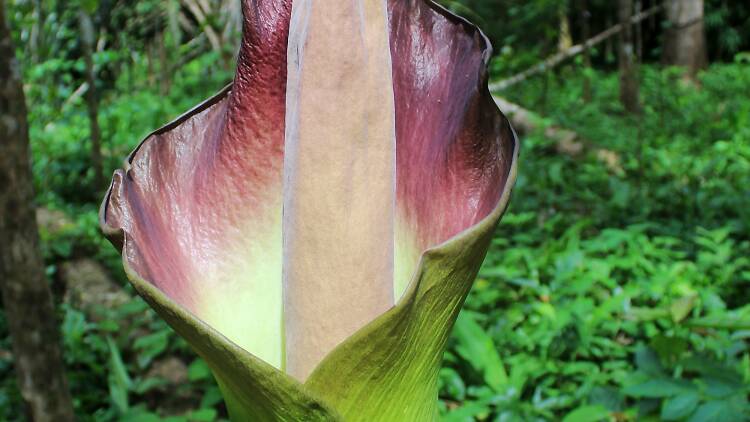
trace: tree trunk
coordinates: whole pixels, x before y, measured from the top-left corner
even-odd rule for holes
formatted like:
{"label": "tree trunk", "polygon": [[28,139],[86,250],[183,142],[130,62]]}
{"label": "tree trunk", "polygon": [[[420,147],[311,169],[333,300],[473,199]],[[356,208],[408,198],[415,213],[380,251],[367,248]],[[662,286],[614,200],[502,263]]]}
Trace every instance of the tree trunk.
{"label": "tree trunk", "polygon": [[154,58],[155,53],[154,52],[153,42],[149,42],[146,48],[147,73],[148,74],[147,79],[148,87],[152,87],[156,84]]}
{"label": "tree trunk", "polygon": [[[639,64],[643,63],[643,33],[642,22],[634,24],[634,31],[636,50],[636,59]],[[642,0],[635,0],[635,14],[637,15],[641,13],[643,9],[643,4]]]}
{"label": "tree trunk", "polygon": [[663,60],[665,64],[685,67],[688,72],[687,76],[694,79],[698,71],[706,67],[708,62],[704,20],[704,0],[667,0],[666,5],[667,18],[671,22],[665,36]]}
{"label": "tree trunk", "polygon": [[160,95],[166,96],[169,92],[171,84],[171,65],[170,65],[168,53],[166,45],[167,41],[166,38],[168,37],[167,32],[163,31],[157,35],[157,43],[160,64],[159,69],[160,78],[159,79],[159,85]]}
{"label": "tree trunk", "polygon": [[26,109],[19,67],[14,55],[14,49],[6,22],[4,0],[0,0],[0,151],[0,252],[0,289],[2,293],[5,314],[12,341],[16,373],[21,394],[27,406],[29,421],[73,421],[74,417],[71,399],[64,371],[59,334],[55,321],[55,312],[51,292],[45,276],[33,204],[34,197],[31,170]]}
{"label": "tree trunk", "polygon": [[633,0],[618,0],[618,15],[620,22],[623,27],[619,35],[618,52],[618,56],[620,76],[620,99],[627,112],[634,113],[640,113],[639,96],[639,83],[637,77],[637,68],[635,58],[635,52],[633,40],[633,31],[632,27],[629,23],[632,15],[633,7]]}
{"label": "tree trunk", "polygon": [[35,64],[44,60],[44,50],[45,46],[44,39],[44,25],[46,17],[42,3],[42,0],[34,0],[34,6],[35,22],[30,35],[30,45],[32,60]]}
{"label": "tree trunk", "polygon": [[562,5],[559,9],[558,14],[559,22],[558,45],[558,51],[561,52],[567,50],[573,46],[572,37],[570,29],[570,22],[568,17],[568,13],[566,5]]}
{"label": "tree trunk", "polygon": [[[613,41],[611,38],[607,38],[605,45],[605,59],[609,64],[614,56],[614,50]],[[610,9],[608,8],[606,13],[606,22],[605,27],[609,28],[613,26],[612,18]]]}
{"label": "tree trunk", "polygon": [[616,174],[623,174],[620,156],[614,152],[594,145],[584,139],[577,133],[569,129],[557,126],[546,126],[545,119],[541,116],[516,104],[510,102],[500,97],[494,96],[494,100],[500,109],[508,118],[521,136],[528,135],[535,131],[544,129],[544,136],[555,142],[555,148],[558,153],[566,155],[572,158],[576,158],[591,153],[595,155],[598,161],[602,163],[611,171]]}
{"label": "tree trunk", "polygon": [[591,55],[590,48],[587,42],[590,37],[590,29],[588,5],[587,0],[579,0],[579,16],[581,28],[581,34],[583,41],[583,62],[585,71],[583,77],[583,96],[584,102],[588,103],[592,100],[591,80],[589,74],[592,68],[591,65]]}
{"label": "tree trunk", "polygon": [[87,12],[81,10],[79,13],[80,35],[83,49],[86,71],[86,77],[89,87],[86,94],[87,107],[90,121],[91,153],[91,162],[94,172],[94,186],[96,190],[104,189],[103,167],[101,147],[101,132],[98,120],[98,99],[96,87],[96,77],[93,59],[93,55],[95,40],[93,24],[90,17]]}
{"label": "tree trunk", "polygon": [[[494,91],[503,90],[515,85],[533,76],[546,73],[562,63],[566,60],[584,52],[584,48],[591,48],[603,42],[608,41],[613,37],[621,32],[624,26],[619,23],[577,45],[573,46],[566,51],[557,53],[529,68],[517,74],[493,83],[489,85],[490,91]],[[657,5],[637,15],[631,16],[630,23],[632,24],[640,22],[649,17],[654,15],[661,10],[661,6]]]}

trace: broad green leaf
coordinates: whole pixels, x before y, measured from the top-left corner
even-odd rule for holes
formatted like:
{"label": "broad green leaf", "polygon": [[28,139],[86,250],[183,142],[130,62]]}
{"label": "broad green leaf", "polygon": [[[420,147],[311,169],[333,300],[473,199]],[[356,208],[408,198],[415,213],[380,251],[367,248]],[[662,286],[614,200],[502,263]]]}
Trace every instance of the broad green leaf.
{"label": "broad green leaf", "polygon": [[669,317],[670,313],[668,309],[656,308],[650,308],[634,307],[629,310],[628,317],[642,322],[656,320],[659,319]]}
{"label": "broad green leaf", "polygon": [[649,379],[643,382],[628,386],[623,390],[624,394],[634,397],[657,398],[669,397],[684,393],[690,393],[696,391],[696,387],[688,381],[666,378]]}
{"label": "broad green leaf", "polygon": [[677,323],[682,321],[691,313],[695,306],[698,298],[697,294],[681,298],[672,303],[670,307],[670,313],[672,317],[673,321]]}
{"label": "broad green leaf", "polygon": [[[726,385],[734,389],[740,389],[744,383],[742,375],[735,369],[709,356],[701,355],[694,355],[680,362],[685,371],[693,371],[703,375],[702,382],[707,388],[709,394],[713,394],[722,389],[721,384]],[[716,386],[716,390],[711,388]]]}
{"label": "broad green leaf", "polygon": [[661,418],[666,421],[680,420],[687,417],[697,408],[700,398],[698,394],[694,392],[688,392],[667,399],[663,402],[661,412]]}
{"label": "broad green leaf", "polygon": [[466,385],[458,372],[451,368],[444,367],[440,371],[440,378],[441,390],[445,390],[449,397],[462,401],[466,398]]}
{"label": "broad green leaf", "polygon": [[158,416],[158,415],[148,411],[144,408],[139,406],[134,408],[119,416],[118,421],[121,422],[163,422],[163,419]]}
{"label": "broad green leaf", "polygon": [[142,379],[136,381],[132,387],[132,391],[136,394],[142,395],[156,388],[164,386],[168,384],[166,380],[158,378],[148,378]]}
{"label": "broad green leaf", "polygon": [[657,355],[653,349],[643,346],[639,346],[635,353],[635,359],[637,367],[642,372],[653,375],[663,375],[665,371]]}
{"label": "broad green leaf", "polygon": [[188,419],[192,422],[210,422],[215,420],[217,416],[216,410],[212,409],[201,409],[190,412]]}
{"label": "broad green leaf", "polygon": [[168,345],[170,331],[164,330],[161,331],[140,337],[134,342],[133,347],[139,351],[138,358],[138,363],[141,368],[147,367],[153,359],[165,351]]}
{"label": "broad green leaf", "polygon": [[658,335],[651,340],[651,347],[658,353],[660,360],[668,364],[676,362],[687,349],[689,345],[686,339],[678,337],[669,337],[662,335]]}
{"label": "broad green leaf", "polygon": [[489,413],[490,408],[486,403],[476,402],[465,402],[459,407],[448,412],[441,420],[441,422],[472,422],[478,419],[478,416]]}
{"label": "broad green leaf", "polygon": [[[745,418],[740,415],[735,414],[730,408],[728,401],[712,401],[700,405],[697,409],[687,421],[688,422],[707,422],[740,421]],[[736,418],[740,416],[740,420]]]}
{"label": "broad green leaf", "polygon": [[132,381],[123,362],[119,349],[113,339],[107,336],[107,343],[110,353],[110,365],[109,384],[110,396],[116,408],[121,412],[126,412],[129,407],[129,402],[128,398],[129,392],[132,386]]}
{"label": "broad green leaf", "polygon": [[458,344],[456,349],[458,353],[478,371],[483,374],[485,382],[497,392],[502,392],[508,381],[508,377],[497,349],[491,337],[488,336],[480,325],[476,322],[474,314],[464,310],[459,316],[453,333],[457,340]]}
{"label": "broad green leaf", "polygon": [[609,419],[610,413],[607,409],[599,405],[588,405],[586,406],[582,406],[569,413],[564,417],[563,422],[597,422]]}
{"label": "broad green leaf", "polygon": [[723,398],[731,396],[737,392],[742,390],[744,386],[741,379],[738,377],[721,377],[721,374],[716,374],[719,376],[707,376],[699,380],[705,386],[705,394],[712,398]]}
{"label": "broad green leaf", "polygon": [[95,13],[97,9],[99,6],[99,1],[97,0],[80,0],[81,7],[86,13],[91,14]]}
{"label": "broad green leaf", "polygon": [[211,408],[222,402],[223,398],[221,394],[221,390],[216,386],[210,386],[206,391],[200,403],[200,408]]}
{"label": "broad green leaf", "polygon": [[188,379],[191,381],[195,381],[210,378],[211,374],[210,369],[203,359],[196,359],[188,366]]}
{"label": "broad green leaf", "polygon": [[602,406],[612,411],[623,411],[625,399],[619,390],[613,387],[594,387],[591,392],[588,399],[589,404],[594,404]]}
{"label": "broad green leaf", "polygon": [[750,329],[750,306],[744,306],[739,309],[727,312],[720,312],[701,318],[693,318],[685,322],[690,326],[695,327],[736,330],[745,330]]}

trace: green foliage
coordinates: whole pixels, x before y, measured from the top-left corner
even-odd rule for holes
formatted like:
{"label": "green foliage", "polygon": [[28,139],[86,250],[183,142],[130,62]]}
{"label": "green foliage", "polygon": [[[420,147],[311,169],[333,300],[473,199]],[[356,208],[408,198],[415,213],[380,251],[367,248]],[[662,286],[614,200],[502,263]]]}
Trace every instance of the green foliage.
{"label": "green foliage", "polygon": [[[530,108],[544,95],[548,120],[575,130],[585,139],[619,158],[609,164],[593,153],[575,159],[557,152],[555,143],[536,132],[524,138],[519,183],[486,262],[455,331],[441,378],[446,420],[647,420],[749,420],[750,354],[746,340],[750,314],[748,287],[750,280],[750,191],[750,101],[733,93],[750,89],[750,69],[747,64],[715,65],[701,76],[702,89],[685,85],[673,71],[644,68],[644,115],[636,119],[624,115],[617,100],[617,75],[594,73],[595,101],[582,104],[580,72],[574,66],[548,81],[546,95],[542,81],[531,81],[504,95]],[[487,361],[501,362],[508,377],[498,386],[497,378],[488,378]],[[488,352],[484,345],[493,344],[497,353]],[[485,334],[474,334],[476,321]]]}
{"label": "green foliage", "polygon": [[540,0],[531,2],[523,0],[507,0],[499,8],[496,0],[442,0],[438,2],[452,11],[470,20],[482,28],[493,43],[499,55],[493,63],[495,72],[512,72],[536,63],[540,58],[555,52],[557,45],[560,9],[567,10],[567,0]]}
{"label": "green foliage", "polygon": [[[32,87],[27,93],[29,104],[40,104],[39,107],[30,106],[30,119],[35,179],[38,191],[52,202],[59,200],[67,204],[91,204],[99,201],[100,191],[92,186],[94,177],[90,162],[88,139],[89,133],[88,118],[81,95],[76,96],[72,89],[61,87],[55,90],[48,90],[44,82],[57,73],[70,71],[69,63],[53,61],[53,65],[46,62],[30,70],[27,79]],[[172,89],[166,96],[145,86],[148,82],[139,75],[148,74],[146,63],[141,63],[132,67],[119,78],[115,86],[116,90],[104,97],[106,107],[102,107],[99,119],[103,135],[103,153],[107,160],[105,164],[106,174],[121,166],[121,161],[146,135],[212,94],[231,81],[231,74],[221,69],[214,69],[207,75],[203,73],[216,62],[216,54],[209,53],[186,65],[174,76]]]}
{"label": "green foliage", "polygon": [[[82,421],[161,420],[160,414],[183,415],[164,419],[172,421],[204,421],[225,420],[226,414],[221,394],[212,376],[200,369],[204,364],[140,298],[114,309],[104,309],[95,318],[65,303],[61,304],[59,313],[67,372],[77,414]],[[97,214],[101,193],[93,184],[89,147],[89,126],[82,85],[83,60],[77,56],[76,8],[62,8],[61,14],[52,14],[50,9],[45,28],[58,34],[58,38],[49,41],[48,48],[57,52],[55,56],[35,64],[29,63],[29,56],[19,50],[19,56],[26,64],[24,69],[37,200],[40,206],[65,215],[69,221],[55,222],[52,229],[42,226],[40,232],[48,273],[61,303],[64,285],[57,287],[59,263],[92,257],[105,265],[130,294],[135,295],[125,284],[120,257],[100,233]],[[210,52],[184,64],[172,77],[170,90],[165,96],[149,75],[149,60],[142,52],[119,49],[115,43],[111,48],[95,53],[94,59],[98,73],[104,80],[116,68],[117,78],[100,82],[101,105],[99,119],[104,139],[105,173],[111,173],[144,136],[217,91],[231,80],[231,73],[219,64],[216,53]],[[9,341],[3,315],[0,311],[0,420],[23,421],[22,401],[15,383]],[[155,368],[171,356],[189,365],[187,382],[177,386],[165,380]],[[11,23],[23,29],[16,32],[19,46],[27,43],[34,16],[27,2],[16,6]]]}
{"label": "green foliage", "polygon": [[715,0],[706,0],[705,5],[705,20],[708,39],[710,44],[715,46],[711,54],[718,56],[729,57],[747,48],[750,43],[750,6],[747,2],[739,1]]}
{"label": "green foliage", "polygon": [[[581,23],[584,17],[580,0],[502,0],[437,0],[441,5],[479,25],[491,40],[498,56],[492,61],[495,74],[507,77],[535,64],[558,51],[560,32],[560,13],[567,18],[574,43],[583,42]],[[750,48],[750,7],[746,0],[705,0],[705,24],[709,54],[712,60],[731,61],[735,54]],[[643,35],[644,51],[643,61],[657,63],[661,60],[661,43],[667,23],[661,13],[655,21],[646,21],[639,27]],[[586,0],[590,30],[590,36],[600,33],[617,23],[616,8],[611,0]],[[593,49],[592,53],[595,63],[611,66],[616,63],[612,44],[606,49],[605,44]],[[656,2],[640,1],[644,8],[652,7]]]}
{"label": "green foliage", "polygon": [[[146,403],[157,403],[160,409],[178,406],[181,400],[191,401],[190,408],[198,409],[202,399],[211,394],[215,396],[219,393],[212,378],[192,378],[190,386],[174,386],[162,378],[163,372],[152,372],[154,360],[175,356],[184,361],[194,359],[186,344],[175,335],[160,318],[156,317],[142,300],[136,299],[117,308],[106,311],[99,321],[89,321],[83,313],[67,307],[62,328],[72,393],[76,399],[77,412],[82,420],[111,421],[126,419],[131,416],[144,414]],[[217,400],[208,400],[201,409],[216,411]]]}

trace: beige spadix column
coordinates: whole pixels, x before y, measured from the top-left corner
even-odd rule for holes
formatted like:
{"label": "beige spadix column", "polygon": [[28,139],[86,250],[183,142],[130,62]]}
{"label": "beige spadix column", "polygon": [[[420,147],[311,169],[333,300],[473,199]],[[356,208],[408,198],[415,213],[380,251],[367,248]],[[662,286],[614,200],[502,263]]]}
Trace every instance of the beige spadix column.
{"label": "beige spadix column", "polygon": [[287,373],[303,381],[327,353],[342,341],[393,305],[393,274],[395,175],[395,124],[391,61],[387,28],[386,0],[294,0],[289,42],[284,184],[283,240],[284,244],[283,278]]}

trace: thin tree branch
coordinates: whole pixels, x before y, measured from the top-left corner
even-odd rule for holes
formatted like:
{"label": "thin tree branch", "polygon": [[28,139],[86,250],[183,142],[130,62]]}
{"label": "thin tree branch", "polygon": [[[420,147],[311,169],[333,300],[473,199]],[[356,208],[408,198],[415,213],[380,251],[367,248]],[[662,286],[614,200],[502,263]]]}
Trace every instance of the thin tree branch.
{"label": "thin tree branch", "polygon": [[202,28],[214,50],[220,53],[222,50],[222,40],[208,21],[207,17],[200,5],[196,0],[183,0],[183,2],[191,12]]}
{"label": "thin tree branch", "polygon": [[[490,84],[489,88],[492,92],[506,89],[523,81],[532,76],[543,73],[557,66],[566,60],[584,52],[585,48],[590,48],[614,36],[621,32],[623,28],[623,24],[617,24],[582,43],[574,46],[567,50],[554,55],[524,71],[506,79]],[[630,20],[631,25],[638,23],[657,13],[662,9],[663,5],[657,5],[634,16]]]}
{"label": "thin tree branch", "polygon": [[586,140],[576,132],[570,129],[552,125],[546,127],[542,117],[535,113],[505,99],[497,96],[493,96],[494,101],[511,122],[514,127],[522,136],[540,130],[544,130],[544,136],[554,142],[557,153],[566,155],[572,158],[578,158],[592,153],[599,162],[606,166],[610,172],[621,175],[624,171],[622,167],[620,157],[616,152],[597,146]]}

